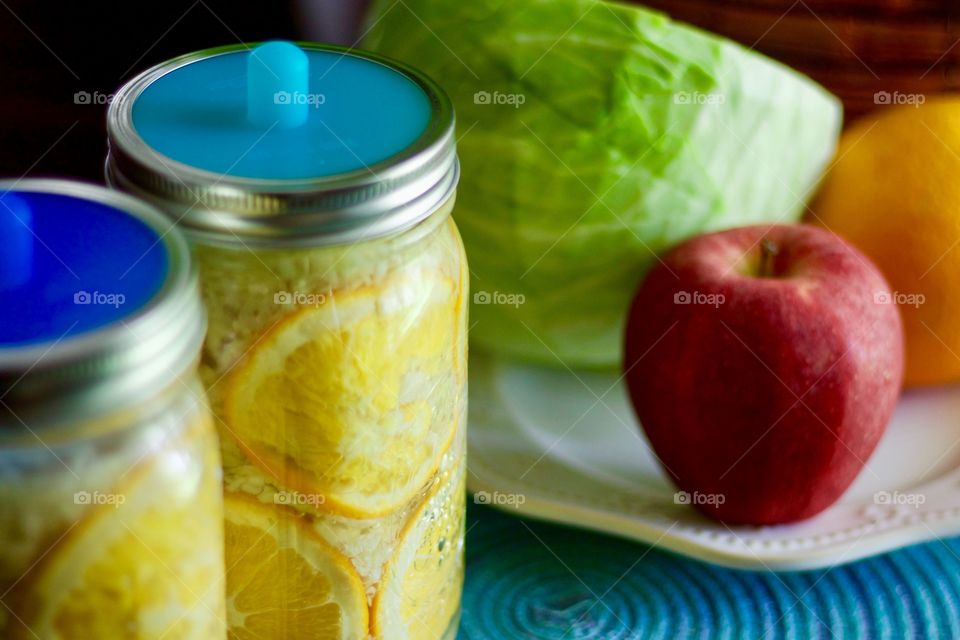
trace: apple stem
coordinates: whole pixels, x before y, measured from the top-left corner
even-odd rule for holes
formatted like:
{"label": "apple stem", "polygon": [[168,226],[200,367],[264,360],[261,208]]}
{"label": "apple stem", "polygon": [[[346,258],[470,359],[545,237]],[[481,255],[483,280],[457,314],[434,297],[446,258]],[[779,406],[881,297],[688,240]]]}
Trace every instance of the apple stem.
{"label": "apple stem", "polygon": [[761,251],[758,272],[759,277],[770,277],[774,275],[774,261],[779,251],[777,244],[768,238],[764,238],[761,242],[760,247]]}

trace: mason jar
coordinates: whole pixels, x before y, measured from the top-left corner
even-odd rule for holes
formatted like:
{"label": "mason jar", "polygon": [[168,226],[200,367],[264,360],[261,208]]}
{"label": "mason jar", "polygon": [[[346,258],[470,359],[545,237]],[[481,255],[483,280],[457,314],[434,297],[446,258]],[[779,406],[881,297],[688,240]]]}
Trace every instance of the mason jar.
{"label": "mason jar", "polygon": [[269,43],[253,48],[243,45],[188,54],[144,72],[119,90],[108,114],[108,182],[158,205],[185,231],[193,246],[210,323],[200,369],[220,426],[225,482],[227,607],[231,633],[275,637],[307,624],[337,638],[436,639],[455,638],[463,579],[468,273],[461,240],[451,216],[458,174],[452,105],[440,88],[419,72],[379,56],[325,45]]}
{"label": "mason jar", "polygon": [[201,640],[226,637],[220,456],[214,427],[196,367],[206,324],[187,244],[158,211],[129,197],[98,187],[55,180],[0,181],[0,347],[0,601],[0,638],[86,639],[173,638]]}

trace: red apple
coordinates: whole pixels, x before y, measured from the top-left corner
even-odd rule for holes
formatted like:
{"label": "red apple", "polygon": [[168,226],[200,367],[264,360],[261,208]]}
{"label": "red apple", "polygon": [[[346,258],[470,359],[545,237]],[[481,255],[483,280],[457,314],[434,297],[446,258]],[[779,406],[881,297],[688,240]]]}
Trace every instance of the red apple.
{"label": "red apple", "polygon": [[835,502],[861,471],[881,437],[897,401],[903,374],[903,337],[901,321],[889,287],[878,269],[860,252],[831,232],[805,225],[748,226],[697,237],[675,248],[650,272],[634,298],[626,328],[625,373],[634,409],[660,462],[684,493],[681,498],[712,517],[728,523],[765,525],[811,518]]}

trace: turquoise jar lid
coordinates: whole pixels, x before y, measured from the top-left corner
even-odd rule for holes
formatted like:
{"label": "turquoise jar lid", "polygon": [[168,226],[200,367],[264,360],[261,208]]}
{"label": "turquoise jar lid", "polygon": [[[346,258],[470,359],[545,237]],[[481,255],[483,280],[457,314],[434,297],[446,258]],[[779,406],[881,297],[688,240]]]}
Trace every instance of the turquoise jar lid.
{"label": "turquoise jar lid", "polygon": [[290,43],[272,42],[250,50],[243,49],[201,58],[166,73],[144,88],[133,104],[133,126],[147,145],[171,160],[215,173],[238,177],[285,180],[329,176],[359,170],[382,162],[410,147],[423,133],[431,118],[431,102],[426,92],[409,77],[384,64],[330,50],[304,50]]}
{"label": "turquoise jar lid", "polygon": [[238,45],[187,54],[145,71],[120,89],[109,107],[107,127],[110,146],[106,178],[112,186],[153,201],[198,239],[213,242],[250,245],[337,244],[380,236],[410,227],[440,208],[453,195],[459,174],[455,146],[453,109],[448,97],[431,79],[403,64],[372,53],[313,43],[270,42],[257,45]]}

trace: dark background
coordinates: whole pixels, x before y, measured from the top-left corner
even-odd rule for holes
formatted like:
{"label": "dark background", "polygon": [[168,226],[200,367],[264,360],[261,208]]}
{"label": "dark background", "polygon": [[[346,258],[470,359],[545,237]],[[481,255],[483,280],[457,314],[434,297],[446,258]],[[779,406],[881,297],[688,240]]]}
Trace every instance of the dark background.
{"label": "dark background", "polygon": [[[101,181],[105,149],[105,98],[134,75],[162,61],[191,51],[229,44],[275,39],[300,39],[355,45],[366,0],[297,0],[282,2],[231,2],[219,0],[169,0],[165,2],[114,1],[42,3],[37,0],[0,0],[0,172],[3,177],[62,175]],[[725,2],[714,0],[630,0],[731,38],[783,62],[809,75],[844,100],[847,122],[875,108],[878,91],[927,95],[960,89],[960,0],[741,0]],[[78,91],[91,95],[90,104],[75,103]]]}
{"label": "dark background", "polygon": [[[0,68],[4,77],[0,85],[0,177],[74,176],[101,183],[106,147],[105,128],[106,98],[126,81],[152,65],[187,52],[217,46],[270,39],[312,39],[350,43],[360,18],[361,2],[337,3],[333,1],[244,3],[209,0],[150,2],[116,2],[112,1],[48,3],[35,0],[0,0]],[[74,96],[83,91],[91,97],[88,104],[78,103]]]}

